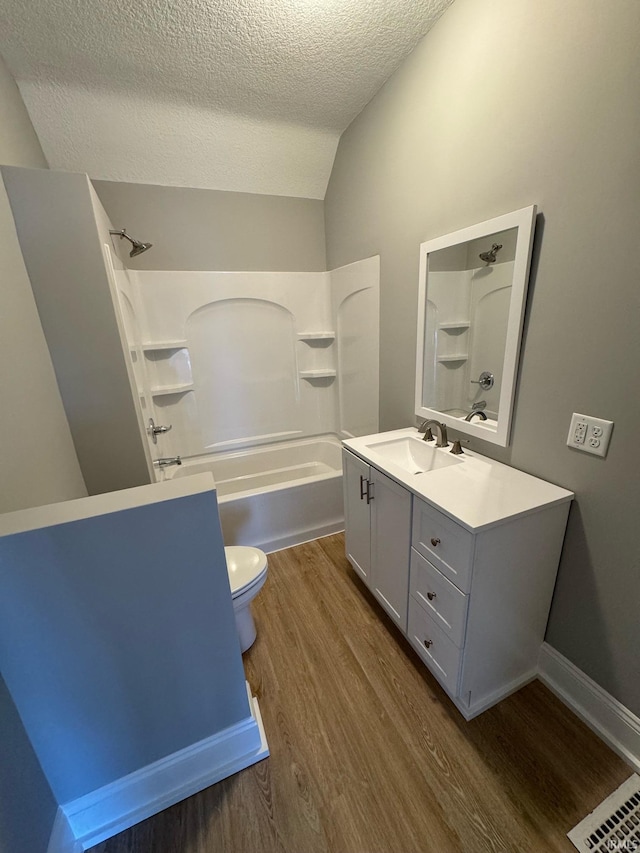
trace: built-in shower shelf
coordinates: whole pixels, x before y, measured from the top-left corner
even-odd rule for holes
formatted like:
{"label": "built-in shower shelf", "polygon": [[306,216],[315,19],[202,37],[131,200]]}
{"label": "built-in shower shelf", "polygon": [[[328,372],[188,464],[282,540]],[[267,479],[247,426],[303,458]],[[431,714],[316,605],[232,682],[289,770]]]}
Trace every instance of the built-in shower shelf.
{"label": "built-in shower shelf", "polygon": [[298,340],[310,343],[323,341],[328,342],[335,340],[335,331],[304,331],[297,334]]}
{"label": "built-in shower shelf", "polygon": [[460,320],[462,321],[439,323],[438,328],[444,331],[451,331],[451,332],[460,330],[461,331],[470,328],[470,321]]}
{"label": "built-in shower shelf", "polygon": [[310,380],[326,378],[335,378],[336,374],[336,369],[314,369],[312,370],[304,370],[300,371],[300,376],[305,379]]}
{"label": "built-in shower shelf", "polygon": [[191,381],[190,383],[180,383],[172,385],[160,386],[155,386],[151,388],[151,393],[153,397],[181,394],[194,389],[194,385]]}
{"label": "built-in shower shelf", "polygon": [[437,361],[441,363],[458,362],[462,362],[468,359],[468,353],[461,353],[459,354],[438,356]]}
{"label": "built-in shower shelf", "polygon": [[155,341],[144,342],[142,345],[143,350],[151,352],[160,351],[184,349],[187,345],[187,340],[168,340],[166,341],[161,341],[153,342]]}

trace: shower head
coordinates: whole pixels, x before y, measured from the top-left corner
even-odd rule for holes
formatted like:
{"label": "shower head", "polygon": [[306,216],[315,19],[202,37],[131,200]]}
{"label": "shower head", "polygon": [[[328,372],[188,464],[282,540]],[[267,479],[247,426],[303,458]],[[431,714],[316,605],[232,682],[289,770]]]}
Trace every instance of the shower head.
{"label": "shower head", "polygon": [[133,246],[130,252],[130,257],[134,257],[146,251],[152,247],[153,243],[142,243],[138,241],[133,241]]}
{"label": "shower head", "polygon": [[483,252],[479,254],[479,258],[483,261],[488,265],[492,264],[496,262],[496,256],[498,251],[502,248],[502,244],[497,244],[493,243],[490,251]]}
{"label": "shower head", "polygon": [[110,234],[126,239],[133,245],[129,256],[134,257],[148,250],[154,244],[141,242],[136,240],[126,233],[126,229],[122,229],[118,230],[110,230]]}

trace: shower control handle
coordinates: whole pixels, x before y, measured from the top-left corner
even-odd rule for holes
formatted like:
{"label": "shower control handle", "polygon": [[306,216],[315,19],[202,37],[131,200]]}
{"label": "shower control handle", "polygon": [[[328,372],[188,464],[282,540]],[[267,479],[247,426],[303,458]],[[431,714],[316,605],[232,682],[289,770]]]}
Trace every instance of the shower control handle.
{"label": "shower control handle", "polygon": [[487,371],[483,371],[480,375],[478,380],[471,380],[470,384],[477,384],[484,390],[488,390],[492,388],[494,384],[495,378],[491,372]]}
{"label": "shower control handle", "polygon": [[156,425],[153,418],[149,418],[149,424],[147,430],[148,433],[151,437],[154,444],[157,444],[157,435],[166,433],[172,429],[172,425],[165,426],[163,425]]}

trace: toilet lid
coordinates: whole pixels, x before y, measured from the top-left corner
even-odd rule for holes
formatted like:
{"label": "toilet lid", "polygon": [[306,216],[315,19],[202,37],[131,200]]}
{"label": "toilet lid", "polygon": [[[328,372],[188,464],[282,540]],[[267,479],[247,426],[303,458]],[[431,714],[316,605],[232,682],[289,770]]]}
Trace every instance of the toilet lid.
{"label": "toilet lid", "polygon": [[267,556],[259,549],[248,546],[226,546],[225,553],[231,590],[232,594],[234,594],[256,581],[267,568]]}

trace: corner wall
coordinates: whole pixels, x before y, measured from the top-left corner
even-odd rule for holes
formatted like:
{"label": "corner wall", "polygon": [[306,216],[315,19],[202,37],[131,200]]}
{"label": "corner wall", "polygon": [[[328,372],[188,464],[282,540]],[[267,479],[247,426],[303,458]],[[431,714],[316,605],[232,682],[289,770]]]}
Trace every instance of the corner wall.
{"label": "corner wall", "polygon": [[[0,374],[0,418],[2,487],[0,491],[0,513],[82,496],[86,493],[47,347],[22,257],[4,185],[0,179]],[[12,853],[38,853],[45,850],[57,806],[4,682],[0,677],[0,765],[2,769],[0,789],[0,850]],[[15,83],[0,58],[0,163],[46,168],[47,164]]]}
{"label": "corner wall", "polygon": [[[456,0],[418,47],[342,136],[325,202],[328,266],[333,267],[373,254],[381,254],[381,427],[389,429],[414,423],[413,404],[419,242],[533,203],[539,210],[512,444],[506,451],[474,441],[477,450],[576,491],[546,640],[637,715],[640,711],[640,681],[637,677],[640,583],[637,526],[637,491],[640,354],[637,242],[640,231],[640,161],[638,157],[640,69],[637,39],[640,28],[640,7],[635,0],[618,0],[614,8],[601,0],[484,0]],[[616,425],[606,461],[565,447],[572,411],[614,420]]]}
{"label": "corner wall", "polygon": [[87,177],[79,174],[4,167],[2,171],[9,195],[23,253],[56,372],[75,445],[89,493],[97,494],[148,483],[150,478],[124,355]]}
{"label": "corner wall", "polygon": [[[82,496],[86,492],[35,302],[20,248],[4,183],[0,180],[0,346],[0,417],[2,485],[0,492],[0,513]],[[0,163],[29,166],[46,169],[46,163],[16,86],[0,58]]]}

